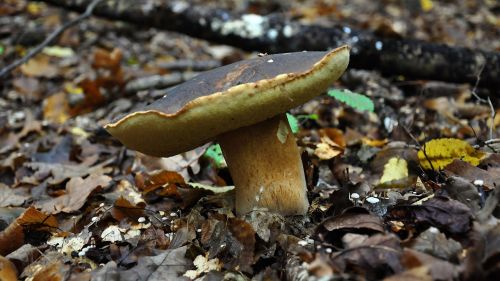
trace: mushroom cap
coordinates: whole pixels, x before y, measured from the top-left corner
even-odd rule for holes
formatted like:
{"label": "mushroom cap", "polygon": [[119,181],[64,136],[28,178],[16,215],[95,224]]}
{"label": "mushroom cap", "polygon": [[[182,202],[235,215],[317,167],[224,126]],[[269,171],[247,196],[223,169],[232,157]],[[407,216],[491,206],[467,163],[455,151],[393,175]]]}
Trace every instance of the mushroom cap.
{"label": "mushroom cap", "polygon": [[152,156],[167,157],[189,150],[212,140],[223,133],[263,121],[304,103],[314,97],[324,92],[346,69],[349,61],[349,46],[343,46],[328,52],[300,52],[269,55],[238,62],[201,73],[192,79],[168,90],[166,95],[140,110],[128,114],[114,122],[106,125],[105,129],[125,145],[130,148]]}

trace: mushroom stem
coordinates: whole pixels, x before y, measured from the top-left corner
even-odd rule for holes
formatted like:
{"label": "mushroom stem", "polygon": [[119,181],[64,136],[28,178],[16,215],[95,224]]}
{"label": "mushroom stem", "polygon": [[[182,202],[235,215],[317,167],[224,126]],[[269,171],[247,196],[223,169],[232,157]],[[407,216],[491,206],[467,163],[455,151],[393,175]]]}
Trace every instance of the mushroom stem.
{"label": "mushroom stem", "polygon": [[235,186],[236,206],[237,215],[243,215],[251,211],[256,207],[266,208],[284,215],[304,215],[307,211],[309,204],[307,198],[307,192],[303,167],[296,141],[291,131],[285,114],[281,114],[272,118],[250,126],[231,131],[219,136],[218,140],[220,144]]}

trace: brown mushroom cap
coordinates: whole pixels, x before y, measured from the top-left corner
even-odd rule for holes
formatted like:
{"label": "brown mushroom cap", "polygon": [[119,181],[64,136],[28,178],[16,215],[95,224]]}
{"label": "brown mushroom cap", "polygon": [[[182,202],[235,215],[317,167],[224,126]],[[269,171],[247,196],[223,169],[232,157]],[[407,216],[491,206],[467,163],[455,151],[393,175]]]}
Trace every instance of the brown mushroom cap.
{"label": "brown mushroom cap", "polygon": [[239,128],[260,122],[300,105],[325,91],[327,87],[343,73],[349,62],[349,48],[345,46],[327,52],[301,52],[269,55],[253,59],[241,61],[205,72],[186,82],[168,90],[165,96],[139,111],[133,112],[116,121],[105,126],[107,130],[129,148],[154,156],[167,157],[192,149],[214,139],[218,135]]}

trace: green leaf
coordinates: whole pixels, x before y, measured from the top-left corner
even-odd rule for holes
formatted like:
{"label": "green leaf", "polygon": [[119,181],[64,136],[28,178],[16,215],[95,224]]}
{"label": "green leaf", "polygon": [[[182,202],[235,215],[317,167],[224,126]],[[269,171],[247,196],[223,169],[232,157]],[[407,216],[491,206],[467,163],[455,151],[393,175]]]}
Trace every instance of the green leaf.
{"label": "green leaf", "polygon": [[3,45],[0,45],[0,55],[2,55],[3,54],[5,50]]}
{"label": "green leaf", "polygon": [[298,132],[299,131],[299,127],[298,120],[295,116],[289,113],[286,113],[287,118],[291,129],[294,134]]}
{"label": "green leaf", "polygon": [[209,158],[213,160],[214,163],[217,168],[222,168],[227,166],[224,158],[222,152],[221,148],[219,144],[211,144],[207,149],[204,154],[204,156]]}
{"label": "green leaf", "polygon": [[289,113],[286,113],[289,124],[292,131],[292,133],[296,134],[299,130],[299,120],[308,120],[306,119],[314,120],[318,120],[318,118],[319,118],[317,114],[299,115],[295,116]]}
{"label": "green leaf", "polygon": [[303,119],[318,120],[319,116],[316,114],[309,114],[307,115],[297,115],[297,119]]}
{"label": "green leaf", "polygon": [[328,95],[358,110],[363,111],[369,111],[374,112],[374,105],[372,101],[367,97],[361,94],[349,91],[350,90],[341,90],[333,89],[328,91]]}

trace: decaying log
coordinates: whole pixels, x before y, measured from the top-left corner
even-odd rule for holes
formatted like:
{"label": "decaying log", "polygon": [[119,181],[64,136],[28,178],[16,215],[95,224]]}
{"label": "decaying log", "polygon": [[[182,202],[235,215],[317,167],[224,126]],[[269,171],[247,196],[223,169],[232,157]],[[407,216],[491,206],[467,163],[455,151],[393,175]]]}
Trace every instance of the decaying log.
{"label": "decaying log", "polygon": [[[355,30],[346,26],[327,27],[316,25],[305,25],[279,14],[263,16],[251,14],[238,15],[222,9],[194,6],[182,1],[142,0],[104,0],[94,11],[95,15],[110,19],[121,20],[144,26],[174,31],[220,43],[231,45],[244,49],[269,53],[308,50],[324,50],[344,44],[348,44],[352,46],[350,67],[377,70],[387,75],[402,75],[409,79],[428,79],[462,83],[466,82],[474,84],[481,70],[480,87],[497,88],[500,84],[500,53],[483,51],[413,40],[375,37],[372,33]],[[92,0],[41,0],[51,4],[80,12],[84,10]]]}

